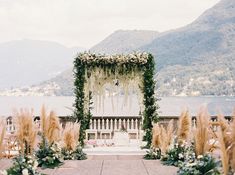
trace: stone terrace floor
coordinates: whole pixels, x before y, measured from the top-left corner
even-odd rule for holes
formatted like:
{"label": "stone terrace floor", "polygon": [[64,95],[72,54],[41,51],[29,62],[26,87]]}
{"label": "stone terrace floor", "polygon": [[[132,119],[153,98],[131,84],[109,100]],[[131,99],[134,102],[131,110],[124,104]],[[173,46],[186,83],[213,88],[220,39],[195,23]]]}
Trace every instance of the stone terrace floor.
{"label": "stone terrace floor", "polygon": [[[89,155],[87,160],[65,161],[64,165],[59,168],[53,169],[46,169],[40,172],[50,175],[158,175],[156,174],[163,175],[175,175],[177,171],[177,167],[168,166],[164,166],[157,160],[143,160],[141,155]],[[0,162],[0,171],[11,166],[11,161],[3,158]]]}

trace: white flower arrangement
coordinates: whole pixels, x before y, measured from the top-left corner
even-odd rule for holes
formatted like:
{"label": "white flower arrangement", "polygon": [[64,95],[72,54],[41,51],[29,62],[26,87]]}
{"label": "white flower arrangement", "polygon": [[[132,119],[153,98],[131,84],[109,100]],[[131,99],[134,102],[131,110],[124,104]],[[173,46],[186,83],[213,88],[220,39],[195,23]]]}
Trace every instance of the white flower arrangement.
{"label": "white flower arrangement", "polygon": [[0,175],[7,175],[7,171],[5,170],[0,170]]}
{"label": "white flower arrangement", "polygon": [[23,169],[22,171],[22,175],[29,175],[28,169]]}
{"label": "white flower arrangement", "polygon": [[220,173],[218,168],[219,166],[219,161],[217,161],[214,157],[209,154],[204,154],[206,155],[200,155],[192,161],[193,160],[187,160],[180,164],[179,169],[177,173],[177,174],[182,175],[186,175],[202,174],[219,175]]}
{"label": "white flower arrangement", "polygon": [[41,143],[40,148],[36,153],[36,155],[38,159],[38,161],[37,163],[39,167],[46,168],[54,168],[59,166],[63,164],[63,158],[61,154],[61,149],[58,145],[60,144],[56,143],[53,143],[49,145],[48,143],[44,144],[44,145],[42,144]]}
{"label": "white flower arrangement", "polygon": [[[120,94],[124,93],[124,104],[122,105],[128,106],[127,102],[132,102],[129,98],[129,94],[133,93],[133,89],[139,95],[138,99],[140,105],[142,105],[143,97],[138,92],[142,84],[143,78],[142,80],[143,74],[142,69],[144,64],[146,64],[148,60],[148,56],[149,56],[146,52],[142,53],[135,52],[135,53],[124,55],[120,54],[112,55],[108,55],[94,54],[89,52],[79,53],[78,58],[86,65],[87,65],[85,73],[85,77],[86,81],[84,91],[85,89],[85,95],[87,99],[90,90],[92,92],[95,100],[98,105],[95,107],[99,107],[99,109],[104,108],[104,99],[108,90],[108,94]],[[88,103],[85,103],[85,109],[88,109]],[[112,100],[112,106],[115,106]],[[131,64],[130,68],[127,64]]]}
{"label": "white flower arrangement", "polygon": [[111,64],[115,63],[120,64],[131,63],[146,64],[148,59],[148,54],[145,52],[142,53],[136,52],[126,55],[121,54],[111,55],[105,55],[99,54],[97,55],[93,53],[87,52],[83,52],[85,53],[81,53],[77,56],[81,59],[81,61],[88,64],[94,62],[94,63],[98,62],[102,62],[107,64]]}
{"label": "white flower arrangement", "polygon": [[0,172],[0,174],[4,175],[11,174],[9,175],[14,174],[31,175],[40,175],[40,174],[37,170],[38,163],[34,156],[28,155],[19,155],[19,156],[14,158],[13,166],[8,169],[4,171]]}

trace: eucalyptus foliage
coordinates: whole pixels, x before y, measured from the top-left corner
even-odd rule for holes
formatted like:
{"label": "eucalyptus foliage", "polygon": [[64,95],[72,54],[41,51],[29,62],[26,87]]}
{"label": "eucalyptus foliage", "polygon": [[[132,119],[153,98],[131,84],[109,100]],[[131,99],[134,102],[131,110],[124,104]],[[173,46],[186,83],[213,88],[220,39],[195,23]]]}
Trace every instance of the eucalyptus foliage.
{"label": "eucalyptus foliage", "polygon": [[10,175],[42,175],[41,173],[37,172],[36,168],[37,170],[38,163],[33,156],[29,155],[25,155],[21,154],[20,155],[14,158],[13,159],[13,164],[10,168],[5,171],[5,174]]}
{"label": "eucalyptus foliage", "polygon": [[38,166],[42,168],[42,169],[49,168],[53,168],[61,166],[63,163],[63,158],[61,154],[61,149],[58,144],[53,142],[54,143],[50,144],[46,141],[48,140],[44,140],[44,142],[40,143],[39,148],[40,149],[36,152],[36,156],[38,160]]}
{"label": "eucalyptus foliage", "polygon": [[181,164],[180,163],[179,169],[177,173],[177,174],[182,175],[219,175],[220,173],[218,167],[220,166],[218,161],[213,157],[209,154],[205,154],[207,155],[200,156],[192,162],[188,162],[186,161]]}
{"label": "eucalyptus foliage", "polygon": [[[151,144],[152,132],[152,123],[157,121],[158,117],[156,101],[157,100],[154,95],[155,84],[154,77],[154,65],[155,67],[154,59],[152,55],[147,53],[135,53],[126,55],[120,54],[115,55],[111,55],[93,54],[89,52],[85,52],[79,54],[74,61],[74,71],[75,83],[74,81],[75,88],[74,92],[76,97],[74,105],[75,109],[73,119],[77,122],[81,122],[80,132],[80,136],[79,140],[81,145],[84,145],[85,134],[85,130],[89,128],[89,123],[91,116],[90,109],[91,99],[91,95],[90,91],[101,96],[104,95],[104,86],[106,83],[113,84],[118,87],[119,83],[124,84],[124,89],[122,90],[126,93],[128,90],[128,86],[132,85],[136,88],[140,88],[142,93],[142,104],[144,105],[143,118],[143,128],[145,132],[144,140],[147,141],[147,145],[149,148]],[[131,79],[132,83],[129,82]],[[113,88],[109,88],[112,90]]]}
{"label": "eucalyptus foliage", "polygon": [[150,148],[150,149],[146,151],[146,153],[143,158],[147,160],[154,160],[162,158],[161,157],[161,150],[157,148]]}
{"label": "eucalyptus foliage", "polygon": [[83,160],[87,159],[87,157],[86,152],[85,154],[80,146],[77,146],[75,150],[70,150],[62,149],[62,154],[64,158],[64,160]]}

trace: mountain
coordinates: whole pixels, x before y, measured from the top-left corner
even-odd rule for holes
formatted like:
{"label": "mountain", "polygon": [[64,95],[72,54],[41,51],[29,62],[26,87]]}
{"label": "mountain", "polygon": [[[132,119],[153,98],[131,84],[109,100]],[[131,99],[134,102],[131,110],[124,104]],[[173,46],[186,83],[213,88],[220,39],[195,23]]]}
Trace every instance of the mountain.
{"label": "mountain", "polygon": [[0,44],[0,89],[21,86],[36,84],[43,81],[54,77],[62,72],[72,66],[73,59],[77,52],[84,50],[83,48],[68,48],[62,45],[55,42],[44,41],[32,40],[24,39],[26,40],[20,40],[12,41]]}
{"label": "mountain", "polygon": [[119,30],[117,31],[116,31],[112,34],[96,45],[94,46],[90,49],[92,52],[99,53],[111,54],[120,53],[128,53],[139,49],[140,47],[145,45],[149,43],[154,40],[159,33],[155,31],[139,30]]}
{"label": "mountain", "polygon": [[[139,48],[147,43],[151,42],[159,33],[154,31],[140,30],[118,30],[90,49],[90,51],[97,53],[104,53],[108,54],[121,53],[128,53],[138,49]],[[37,85],[39,87],[40,91],[40,92],[50,85],[50,87],[54,87],[55,83],[59,88],[53,88],[53,92],[52,95],[65,95],[63,96],[72,95],[73,93],[73,79],[72,68],[68,69],[57,76],[53,78],[43,82]],[[47,92],[46,95],[48,95]]]}
{"label": "mountain", "polygon": [[194,62],[203,59],[213,59],[214,56],[221,56],[229,54],[235,55],[235,0],[221,0],[218,4],[213,7],[202,14],[197,20],[190,24],[182,28],[168,32],[162,33],[158,36],[150,43],[142,47],[141,46],[141,50],[147,51],[153,53],[157,61],[157,65],[158,69],[178,64],[181,65],[190,65]]}
{"label": "mountain", "polygon": [[[116,53],[127,53],[135,50],[151,52],[155,57],[157,73],[155,77],[157,80],[157,92],[159,96],[186,95],[192,96],[201,95],[220,95],[218,96],[228,95],[235,96],[235,21],[235,0],[221,0],[218,4],[204,12],[200,17],[190,24],[184,27],[177,29],[161,33],[150,31],[124,31],[120,30],[115,32],[98,44],[90,49],[95,52]],[[72,69],[70,69],[55,78],[41,84],[43,86],[53,83],[59,86],[54,92],[55,95],[72,95],[73,82]]]}
{"label": "mountain", "polygon": [[144,50],[154,54],[157,62],[158,73],[156,77],[158,81],[158,93],[164,96],[171,95],[228,95],[235,96],[235,35],[235,0],[221,0],[218,4],[201,15],[198,19],[188,26],[169,32],[163,33],[157,37],[150,43],[142,47],[141,50]]}

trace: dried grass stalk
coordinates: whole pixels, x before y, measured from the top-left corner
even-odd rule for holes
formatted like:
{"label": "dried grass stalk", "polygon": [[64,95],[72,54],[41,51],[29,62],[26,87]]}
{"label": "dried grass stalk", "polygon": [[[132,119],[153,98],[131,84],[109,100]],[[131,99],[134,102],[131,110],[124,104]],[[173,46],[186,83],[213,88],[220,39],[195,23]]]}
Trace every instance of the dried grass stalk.
{"label": "dried grass stalk", "polygon": [[153,129],[152,146],[155,148],[160,148],[163,155],[166,153],[172,141],[174,132],[173,120],[171,120],[168,124],[167,128],[165,129],[163,125],[158,126],[160,125],[158,123],[154,124]]}
{"label": "dried grass stalk", "polygon": [[152,134],[152,146],[155,148],[160,148],[160,146],[161,142],[160,144],[161,138],[161,130],[158,123],[156,123],[153,125]]}
{"label": "dried grass stalk", "polygon": [[77,144],[78,144],[80,132],[80,124],[78,123],[74,123],[73,125],[74,135],[76,143]]}
{"label": "dried grass stalk", "polygon": [[235,146],[233,146],[232,149],[231,162],[231,167],[235,173]]}
{"label": "dried grass stalk", "polygon": [[32,154],[35,145],[36,139],[36,135],[37,133],[35,129],[34,129],[35,127],[33,121],[33,113],[28,110],[22,110],[22,108],[18,114],[17,113],[18,123],[18,133],[17,137],[20,145],[22,155],[23,154]]}
{"label": "dried grass stalk", "polygon": [[80,125],[78,123],[74,123],[74,124],[67,125],[64,130],[63,135],[64,147],[68,150],[72,151],[75,150],[77,145],[78,145],[79,133]]}
{"label": "dried grass stalk", "polygon": [[210,150],[209,139],[210,139],[209,134],[210,136],[209,125],[209,121],[210,117],[207,112],[206,110],[201,110],[203,111],[200,111],[197,117],[196,122],[196,126],[197,124],[195,131],[195,138],[194,136],[195,144],[195,152],[197,156],[199,155],[203,155]]}
{"label": "dried grass stalk", "polygon": [[5,134],[6,129],[4,123],[3,125],[3,121],[0,121],[0,159],[2,157],[2,153],[4,152],[3,142]]}
{"label": "dried grass stalk", "polygon": [[166,143],[168,147],[171,143],[173,139],[174,133],[174,120],[173,119],[169,121],[166,131],[167,133]]}
{"label": "dried grass stalk", "polygon": [[228,133],[231,133],[231,129],[229,125],[227,120],[225,119],[223,115],[219,114],[217,118],[218,118],[219,125],[221,129],[221,132],[223,132],[223,137],[226,148],[230,147],[228,146],[232,144],[231,134]]}
{"label": "dried grass stalk", "polygon": [[223,170],[223,174],[227,175],[229,171],[229,159],[228,150],[226,146],[225,140],[225,136],[226,137],[224,132],[223,131],[222,126],[220,129],[219,127],[218,134],[218,139],[220,146],[221,155],[221,159]]}
{"label": "dried grass stalk", "polygon": [[41,128],[42,134],[46,137],[47,132],[48,128],[47,121],[47,116],[45,106],[43,105],[41,109],[41,115],[40,119],[41,123]]}
{"label": "dried grass stalk", "polygon": [[75,150],[76,146],[75,141],[74,133],[72,128],[68,128],[70,129],[66,129],[64,132],[64,137],[63,137],[65,148],[68,150]]}
{"label": "dried grass stalk", "polygon": [[224,117],[222,114],[219,114],[217,117],[217,119],[222,131],[225,132],[227,132],[229,130],[229,126],[228,122]]}
{"label": "dried grass stalk", "polygon": [[160,147],[162,155],[166,155],[165,154],[167,150],[168,145],[167,144],[167,138],[166,140],[167,136],[167,132],[165,128],[164,129],[163,125],[160,126],[160,132],[161,130],[160,135]]}
{"label": "dried grass stalk", "polygon": [[178,129],[177,136],[179,144],[182,144],[184,141],[188,141],[190,135],[191,127],[191,116],[190,118],[188,110],[186,110],[182,112],[180,118],[179,117]]}
{"label": "dried grass stalk", "polygon": [[50,144],[54,142],[58,142],[60,139],[60,128],[59,119],[56,115],[54,111],[51,111],[49,116],[47,120],[48,127],[47,130],[46,135],[48,140]]}
{"label": "dried grass stalk", "polygon": [[230,161],[231,167],[235,172],[235,112],[234,110],[233,117],[233,122],[231,124],[231,129],[232,127],[231,132],[231,141],[232,139],[230,154]]}
{"label": "dried grass stalk", "polygon": [[70,130],[66,130],[64,133],[64,140],[65,148],[68,150],[74,150],[76,146],[74,138],[74,133],[72,129],[68,129]]}

